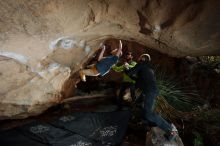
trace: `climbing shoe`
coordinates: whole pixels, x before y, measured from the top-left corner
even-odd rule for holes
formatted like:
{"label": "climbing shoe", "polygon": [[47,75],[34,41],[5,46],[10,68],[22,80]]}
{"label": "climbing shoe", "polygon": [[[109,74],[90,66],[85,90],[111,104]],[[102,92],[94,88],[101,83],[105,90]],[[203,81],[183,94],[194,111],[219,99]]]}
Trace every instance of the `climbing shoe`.
{"label": "climbing shoe", "polygon": [[171,124],[172,130],[168,132],[165,133],[164,136],[166,139],[170,141],[174,141],[178,135],[178,131],[174,124]]}
{"label": "climbing shoe", "polygon": [[82,81],[85,82],[86,82],[86,78],[85,74],[81,71],[79,71],[79,75]]}

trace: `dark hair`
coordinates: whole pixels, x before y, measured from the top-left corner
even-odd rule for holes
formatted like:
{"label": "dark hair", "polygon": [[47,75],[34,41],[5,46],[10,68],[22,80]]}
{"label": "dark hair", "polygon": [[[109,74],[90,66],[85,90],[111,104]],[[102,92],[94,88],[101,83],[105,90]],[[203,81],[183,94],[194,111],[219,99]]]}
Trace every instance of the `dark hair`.
{"label": "dark hair", "polygon": [[132,52],[130,51],[125,54],[127,55],[132,55]]}

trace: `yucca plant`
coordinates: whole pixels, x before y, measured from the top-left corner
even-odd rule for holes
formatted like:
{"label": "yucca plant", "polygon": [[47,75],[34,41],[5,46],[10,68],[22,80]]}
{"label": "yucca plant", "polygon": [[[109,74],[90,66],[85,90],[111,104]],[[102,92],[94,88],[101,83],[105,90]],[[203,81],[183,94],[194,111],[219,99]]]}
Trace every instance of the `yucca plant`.
{"label": "yucca plant", "polygon": [[170,76],[163,72],[157,72],[157,83],[159,91],[159,96],[157,97],[156,108],[156,112],[160,113],[164,118],[168,119],[173,122],[176,120],[181,119],[188,119],[198,114],[198,110],[195,109],[197,109],[205,104],[205,101],[200,98],[195,88],[189,87],[183,87],[177,79],[170,75]]}
{"label": "yucca plant", "polygon": [[185,112],[191,111],[199,106],[201,106],[205,103],[199,96],[195,88],[191,87],[185,87],[181,86],[180,81],[179,81],[172,76],[165,75],[167,74],[163,72],[158,72],[157,75],[157,83],[159,91],[159,96],[165,98],[168,103],[177,110],[179,110]]}

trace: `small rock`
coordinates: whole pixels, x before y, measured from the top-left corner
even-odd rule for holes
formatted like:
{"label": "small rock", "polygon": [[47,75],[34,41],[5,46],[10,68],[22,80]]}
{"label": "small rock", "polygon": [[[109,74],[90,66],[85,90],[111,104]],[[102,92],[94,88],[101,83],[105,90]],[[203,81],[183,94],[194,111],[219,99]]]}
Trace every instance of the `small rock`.
{"label": "small rock", "polygon": [[[174,139],[176,140],[170,141],[166,140],[164,136],[164,131],[158,128],[158,127],[154,127],[152,128],[150,133],[148,133],[146,140],[146,144],[152,143],[151,144],[154,146],[184,146],[180,137],[178,136]],[[149,138],[150,137],[152,138]]]}
{"label": "small rock", "polygon": [[186,59],[188,61],[191,63],[197,63],[198,61],[199,60],[195,57],[187,56]]}

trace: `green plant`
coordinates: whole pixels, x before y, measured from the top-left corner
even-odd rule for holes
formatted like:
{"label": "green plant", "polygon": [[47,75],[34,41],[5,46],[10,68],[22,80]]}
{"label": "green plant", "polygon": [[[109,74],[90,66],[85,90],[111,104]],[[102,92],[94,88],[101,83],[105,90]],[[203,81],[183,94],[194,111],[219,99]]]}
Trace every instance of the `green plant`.
{"label": "green plant", "polygon": [[164,97],[171,106],[178,110],[183,111],[187,111],[185,112],[191,111],[197,107],[203,105],[205,102],[201,99],[199,97],[195,88],[189,87],[182,87],[179,81],[172,76],[169,76],[167,75],[163,72],[157,72],[157,83],[159,91],[159,96],[160,96]]}
{"label": "green plant", "polygon": [[204,146],[203,141],[203,139],[201,135],[199,134],[201,133],[199,133],[195,131],[194,130],[193,134],[195,137],[193,142],[193,146]]}

